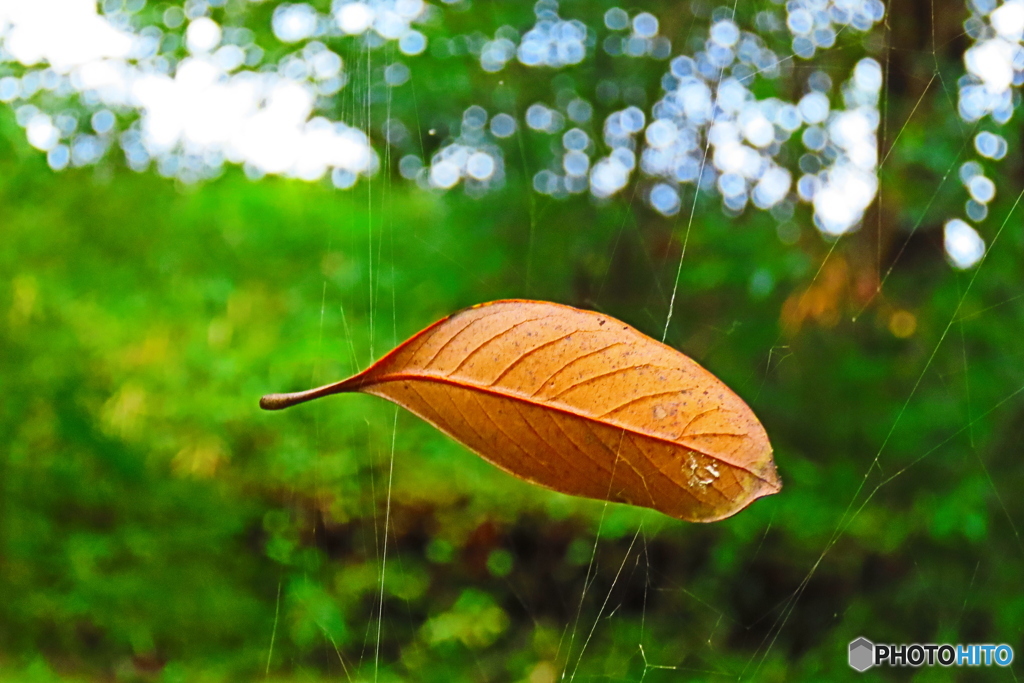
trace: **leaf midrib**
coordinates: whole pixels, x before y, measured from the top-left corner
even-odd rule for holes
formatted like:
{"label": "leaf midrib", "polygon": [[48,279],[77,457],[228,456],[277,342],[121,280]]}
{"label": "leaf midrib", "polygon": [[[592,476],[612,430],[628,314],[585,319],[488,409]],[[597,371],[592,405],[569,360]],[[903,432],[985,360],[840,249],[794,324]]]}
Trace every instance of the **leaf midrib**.
{"label": "leaf midrib", "polygon": [[665,437],[641,431],[617,422],[604,421],[564,406],[554,405],[538,401],[529,396],[521,395],[516,393],[499,391],[490,387],[473,384],[453,379],[444,375],[404,373],[390,373],[375,378],[363,384],[355,390],[361,391],[374,385],[394,382],[411,381],[433,382],[475,391],[501,398],[514,400],[537,407],[551,410],[575,417],[596,424],[617,428],[634,435],[700,454],[728,467],[743,471],[774,489],[776,484],[747,468],[724,460],[720,457],[700,449],[684,445]]}

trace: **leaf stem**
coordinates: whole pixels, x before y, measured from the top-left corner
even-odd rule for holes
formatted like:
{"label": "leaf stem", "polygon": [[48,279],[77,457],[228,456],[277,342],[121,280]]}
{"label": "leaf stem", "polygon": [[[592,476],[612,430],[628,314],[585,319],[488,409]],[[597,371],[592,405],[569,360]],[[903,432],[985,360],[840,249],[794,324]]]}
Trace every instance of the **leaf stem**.
{"label": "leaf stem", "polygon": [[300,392],[271,394],[265,395],[259,401],[260,407],[264,410],[279,410],[303,403],[326,396],[339,393],[344,393],[357,390],[362,383],[358,375],[332,384],[330,384]]}

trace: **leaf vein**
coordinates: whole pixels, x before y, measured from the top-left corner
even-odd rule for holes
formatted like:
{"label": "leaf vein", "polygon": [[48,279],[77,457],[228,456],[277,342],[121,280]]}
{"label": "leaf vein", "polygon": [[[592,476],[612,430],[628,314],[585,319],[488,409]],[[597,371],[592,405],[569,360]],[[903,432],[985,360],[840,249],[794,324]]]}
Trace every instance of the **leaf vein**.
{"label": "leaf vein", "polygon": [[466,356],[454,369],[449,372],[449,376],[457,372],[478,352],[492,342],[513,331],[522,325],[532,322],[548,319],[556,316],[543,316],[538,318],[533,318],[517,322],[507,329],[493,336],[482,342],[470,352]]}
{"label": "leaf vein", "polygon": [[457,338],[476,323],[484,319],[486,316],[473,319],[457,332],[444,342],[441,346],[432,356],[428,362],[424,364],[424,368],[429,368],[444,350]]}
{"label": "leaf vein", "polygon": [[653,393],[637,397],[629,400],[621,404],[615,408],[599,416],[600,420],[631,405],[641,401],[659,396],[664,396],[681,393],[685,390],[673,390]]}
{"label": "leaf vein", "polygon": [[489,386],[493,386],[499,382],[516,367],[528,357],[550,346],[560,342],[570,337],[574,334],[592,333],[598,331],[594,330],[576,330],[568,333],[562,336],[539,345],[527,351],[514,360],[510,365],[505,368]]}
{"label": "leaf vein", "polygon": [[644,363],[646,364],[632,365],[620,368],[596,375],[580,381],[565,389],[553,396],[548,398],[549,402],[557,399],[569,392],[593,382],[624,372],[641,368],[651,368],[669,370],[670,368],[663,367]]}
{"label": "leaf vein", "polygon": [[535,396],[550,382],[560,373],[566,370],[577,362],[598,354],[613,347],[626,344],[623,342],[616,342],[602,348],[577,357],[557,370],[541,383],[536,391],[531,396]]}

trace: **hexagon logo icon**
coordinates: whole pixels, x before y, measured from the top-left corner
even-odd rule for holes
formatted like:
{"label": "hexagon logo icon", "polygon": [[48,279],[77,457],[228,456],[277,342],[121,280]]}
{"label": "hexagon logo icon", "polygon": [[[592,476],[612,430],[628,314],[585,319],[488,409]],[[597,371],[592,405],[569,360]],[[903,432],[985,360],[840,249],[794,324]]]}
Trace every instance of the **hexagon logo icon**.
{"label": "hexagon logo icon", "polygon": [[873,666],[873,656],[874,644],[865,638],[860,637],[849,644],[849,665],[859,672],[863,672]]}

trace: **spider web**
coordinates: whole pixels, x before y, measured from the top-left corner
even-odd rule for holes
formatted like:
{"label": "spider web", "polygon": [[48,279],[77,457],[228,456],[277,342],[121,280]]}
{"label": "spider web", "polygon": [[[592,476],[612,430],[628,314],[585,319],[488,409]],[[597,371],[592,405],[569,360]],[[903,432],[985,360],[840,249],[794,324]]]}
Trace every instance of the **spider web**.
{"label": "spider web", "polygon": [[[899,633],[883,623],[878,636],[915,642],[939,638],[981,638],[1000,643],[1021,635],[1004,625],[972,626],[971,600],[986,599],[985,579],[999,561],[1018,574],[1024,555],[1009,469],[996,440],[1024,393],[1012,366],[1004,383],[990,387],[971,380],[977,369],[1021,360],[1003,338],[983,345],[972,326],[1014,314],[1023,295],[996,280],[995,268],[1018,254],[1022,196],[993,205],[993,215],[980,229],[988,238],[987,250],[971,271],[934,273],[921,265],[922,253],[935,262],[941,252],[927,242],[950,213],[948,197],[982,123],[960,121],[948,46],[937,42],[939,19],[933,2],[927,5],[929,45],[910,49],[895,38],[892,18],[914,9],[890,4],[875,53],[882,62],[877,196],[859,231],[826,241],[813,229],[793,251],[809,254],[807,268],[758,300],[780,311],[779,332],[758,330],[767,318],[723,301],[724,315],[705,309],[714,296],[694,290],[715,260],[728,259],[754,285],[761,270],[756,255],[717,251],[728,238],[721,225],[733,221],[737,230],[761,230],[748,216],[720,218],[716,199],[697,181],[683,191],[676,217],[653,215],[645,178],[598,208],[606,233],[587,235],[555,193],[543,197],[528,187],[551,166],[538,158],[520,126],[505,170],[519,181],[509,193],[437,201],[488,218],[508,201],[524,233],[498,286],[483,264],[458,262],[435,233],[396,222],[397,190],[389,173],[369,174],[352,192],[352,205],[366,205],[361,246],[366,269],[353,290],[341,289],[325,275],[314,292],[319,303],[315,352],[308,359],[311,385],[333,381],[339,356],[353,373],[429,321],[411,321],[414,293],[400,253],[413,242],[423,258],[444,261],[482,291],[550,299],[574,289],[552,274],[585,258],[547,264],[539,256],[568,248],[553,235],[563,222],[591,242],[587,254],[603,257],[586,272],[575,302],[617,314],[653,336],[659,336],[729,379],[775,435],[784,492],[712,528],[684,524],[608,504],[565,502],[509,485],[508,502],[525,520],[508,517],[505,498],[472,500],[465,515],[478,515],[489,575],[460,575],[457,562],[448,562],[427,613],[393,586],[410,580],[427,551],[408,540],[409,503],[395,493],[414,465],[402,457],[429,442],[397,408],[367,414],[366,425],[335,431],[327,404],[313,408],[309,439],[315,449],[311,504],[318,514],[331,509],[331,466],[339,443],[365,442],[362,470],[368,485],[356,540],[373,568],[372,584],[357,611],[363,621],[346,642],[323,619],[316,622],[323,637],[318,667],[347,679],[389,679],[398,661],[411,670],[438,662],[414,651],[451,619],[494,621],[498,634],[483,643],[445,633],[436,640],[462,648],[439,657],[450,666],[465,665],[482,679],[494,677],[496,654],[520,657],[513,665],[530,680],[722,678],[744,680],[804,671],[804,660],[845,671],[846,618],[869,625],[855,594],[823,601],[845,548],[867,565],[872,556],[906,561],[897,550],[871,546],[867,530],[905,510],[911,528],[937,504],[926,487],[973,470],[985,487],[969,505],[993,505],[991,542],[1011,548],[950,550],[972,572],[952,581],[955,589],[928,599],[944,615],[927,620],[926,633]],[[830,382],[830,377],[794,379],[789,375],[824,367],[814,355],[853,343],[868,364],[881,337],[919,349],[906,355],[905,375],[858,385],[891,392],[892,414],[877,416],[878,425],[843,426],[842,403],[829,418],[856,437],[847,454],[834,455],[799,437],[800,415],[785,414],[794,407],[820,419],[809,384]],[[344,54],[351,85],[337,97],[339,118],[378,141],[392,136],[393,89],[385,89],[383,123],[374,110],[380,68],[396,59],[393,43],[372,49],[361,44]],[[935,135],[954,140],[940,167],[918,187],[900,177],[924,148],[919,137],[933,119],[956,123]],[[258,637],[266,641],[264,675],[304,662],[280,655],[291,578],[283,568],[276,584],[273,627]],[[908,435],[910,418],[936,382],[944,385],[954,408],[935,432]],[[833,69],[837,80],[847,75],[831,56],[860,47],[844,43],[808,62],[784,54],[793,69]],[[420,159],[435,147],[432,113],[415,105]],[[351,241],[341,220],[310,260],[323,262]],[[329,521],[322,514],[308,523],[313,546],[330,556]],[[308,573],[325,586],[349,570],[324,561]],[[927,576],[939,571],[940,541],[915,569]],[[708,549],[699,564],[681,571],[671,566],[702,545]],[[638,272],[640,294],[629,300],[616,290]],[[462,613],[453,594],[490,595]],[[411,73],[410,98],[438,87]],[[367,334],[360,336],[345,311],[366,311]],[[298,509],[311,505],[296,486],[284,504]],[[377,145],[385,170],[398,164],[389,145]],[[899,73],[894,56],[912,56],[913,73]],[[840,473],[846,482],[815,482],[814,472]],[[698,178],[709,164],[713,143],[704,140]],[[698,21],[676,28],[685,47]],[[470,460],[446,444],[445,452],[458,467]],[[919,86],[911,100],[900,97],[901,81]],[[735,364],[751,347],[758,362]],[[929,303],[932,293],[953,290],[955,295]],[[674,607],[693,623],[673,624]],[[836,305],[842,287],[859,292]],[[810,224],[811,212],[802,210],[793,220]],[[529,549],[560,533],[560,542]],[[757,343],[743,346],[736,340],[749,334]],[[807,392],[787,401],[786,389]],[[879,584],[905,586],[906,577]],[[907,283],[922,272],[929,282]],[[502,10],[489,7],[496,25]],[[811,510],[827,519],[805,519]],[[890,221],[893,206],[904,215]],[[520,121],[527,103],[516,104]],[[924,309],[920,322],[909,310]]]}
{"label": "spider web", "polygon": [[[620,542],[605,536],[607,503],[597,519],[584,577],[568,588],[578,597],[569,601],[571,615],[561,626],[554,671],[561,680],[604,678],[588,668],[599,670],[599,654],[594,651],[595,635],[612,630],[622,603],[622,585],[635,582],[643,586],[640,636],[631,643],[642,663],[639,681],[660,674],[757,680],[765,671],[800,611],[813,608],[803,599],[825,561],[887,489],[968,436],[973,457],[983,473],[1024,561],[1024,546],[1012,514],[974,441],[974,427],[1020,403],[1023,385],[988,406],[972,403],[969,385],[964,388],[968,417],[958,425],[950,425],[943,439],[931,447],[921,446],[912,457],[891,464],[891,440],[942,350],[960,341],[965,379],[969,368],[968,348],[963,333],[964,325],[1020,298],[1014,296],[968,312],[967,305],[991,255],[1006,247],[1005,230],[1020,220],[1021,193],[1006,210],[981,261],[969,274],[942,326],[932,338],[930,349],[904,389],[901,405],[880,442],[853,464],[857,484],[837,519],[832,520],[819,553],[794,559],[794,564],[804,570],[796,584],[774,596],[774,607],[738,624],[729,606],[720,606],[683,586],[659,586],[649,553],[663,531],[642,522]],[[695,657],[709,666],[674,664],[649,659],[648,604],[668,593],[680,594],[714,615],[713,629],[702,636],[707,649]],[[941,67],[935,39],[935,7],[930,7],[932,43],[928,53],[935,65],[904,121],[894,120],[889,108],[891,86],[889,53],[893,50],[889,18],[899,8],[887,7],[880,147],[884,152],[879,165],[880,181],[877,204],[886,198],[885,172],[890,159],[898,158],[905,132],[928,113],[921,107],[937,83],[946,102],[955,110],[955,93]],[[863,327],[871,322],[867,314],[886,291],[921,227],[938,219],[935,202],[948,190],[947,181],[966,157],[975,128],[962,128],[962,143],[955,158],[916,212],[911,228],[898,236],[888,264],[884,262],[882,210],[876,210],[875,259],[876,286],[850,317],[851,325]],[[397,413],[392,420],[390,448],[383,449],[386,478],[383,515],[375,514],[375,545],[381,565],[375,623],[367,625],[364,647],[372,646],[375,681],[379,673],[384,623],[404,616],[385,613],[385,580],[390,569],[388,544],[392,486],[395,469],[395,441],[399,427]],[[681,274],[701,256],[687,251],[692,230],[700,231],[697,209],[701,190],[695,189],[682,229],[675,231],[681,244],[668,290],[659,279],[651,283],[652,293],[667,306],[662,334],[667,339],[675,314]],[[378,292],[381,266],[394,270],[395,262],[384,257],[383,239],[394,239],[393,225],[375,241],[373,228],[367,230],[370,260],[378,269],[367,277],[372,319],[390,321],[392,344],[398,340],[397,320],[401,313],[401,301],[394,298],[382,307]],[[782,332],[764,351],[764,373],[746,389],[756,402],[773,375],[783,363],[800,363],[800,351],[787,344]],[[724,655],[729,646],[717,639],[728,627],[764,633],[742,662]],[[529,195],[529,238],[521,266],[524,289],[532,292],[536,233],[541,222],[535,196]],[[808,291],[818,284],[848,237],[833,240],[805,286]],[[634,186],[612,245],[613,256],[627,232],[637,230],[633,213],[637,191]],[[777,514],[773,512],[760,532],[750,540],[751,558],[756,558],[770,538]],[[973,591],[980,560],[962,596],[950,595],[949,600],[960,605],[961,618]],[[376,190],[385,223],[390,187],[385,180]],[[506,585],[530,619],[539,621],[509,579]],[[830,657],[842,663],[847,645],[843,641],[827,649]],[[609,554],[620,558],[611,563],[610,581],[598,581]],[[593,305],[599,307],[610,275],[606,272]],[[336,644],[332,644],[347,677],[350,671]],[[367,187],[367,202],[372,202],[374,180]],[[645,245],[642,232],[631,235]],[[530,175],[524,151],[522,164]],[[368,110],[364,124],[371,125]],[[906,634],[909,643],[917,634]],[[371,58],[366,52],[367,70]]]}
{"label": "spider web", "polygon": [[[698,673],[719,675],[730,678],[757,680],[766,661],[800,605],[801,598],[826,557],[842,539],[858,516],[862,514],[881,490],[965,433],[969,433],[971,449],[1004,516],[1023,559],[1024,549],[1017,526],[980,454],[975,450],[973,427],[989,415],[1007,407],[1024,391],[1023,385],[979,414],[973,414],[968,387],[966,386],[968,418],[966,424],[950,432],[946,438],[875,483],[869,481],[874,471],[882,472],[880,461],[907,408],[913,400],[954,326],[959,325],[962,333],[964,305],[988,258],[986,253],[957,298],[956,304],[889,429],[874,455],[868,462],[853,494],[828,538],[827,542],[793,592],[785,596],[771,612],[758,619],[772,618],[770,628],[743,669],[739,671],[699,670],[648,662],[642,639],[638,647],[643,658],[643,679],[652,670],[680,670]],[[928,215],[933,203],[950,175],[963,159],[970,137],[965,131],[964,142],[953,164],[948,168],[890,263],[882,272],[882,217],[878,212],[877,261],[878,285],[875,291],[852,318],[854,324],[883,290],[909,243]],[[943,78],[935,45],[935,7],[931,3],[932,37],[931,55],[934,62],[934,70],[907,118],[889,145],[887,139],[889,118],[883,114],[881,136],[882,148],[887,150],[880,164],[880,173],[902,137],[935,81],[939,81],[950,104],[954,102],[954,95]],[[673,314],[676,295],[697,203],[695,196],[686,226],[664,330],[667,336]],[[995,249],[1005,229],[1019,210],[1023,191],[1012,204],[992,239],[990,249]],[[597,617],[588,634],[587,643],[597,626],[619,577],[617,573],[611,588],[606,593]],[[887,88],[881,106],[883,113],[887,111],[889,75],[889,52],[892,47],[886,44],[885,71]],[[812,286],[816,283],[838,244],[838,239],[825,256],[811,281]],[[780,346],[781,336],[767,353],[766,372],[773,371],[772,354],[789,346]],[[639,535],[644,535],[644,555],[646,559],[647,535],[640,526],[623,559],[623,567]],[[570,680],[575,678],[586,649],[585,643],[579,653],[574,666],[570,664],[566,670],[571,670]],[[716,629],[724,613],[694,596],[684,589],[680,590],[720,614]],[[966,342],[961,335],[965,374],[968,364]],[[894,10],[890,7],[886,20],[886,34],[890,34],[889,19]],[[585,584],[580,596],[582,606],[589,584]],[[594,544],[595,552],[600,539],[600,527]],[[879,202],[884,190],[884,184],[879,186]],[[762,542],[772,526],[769,521]],[[836,653],[837,658],[843,656],[841,647]],[[973,588],[973,576],[967,592]],[[708,638],[709,645],[714,636],[713,632]],[[966,608],[969,595],[963,601]],[[788,352],[787,359],[796,354]],[[761,546],[759,542],[755,555]]]}

